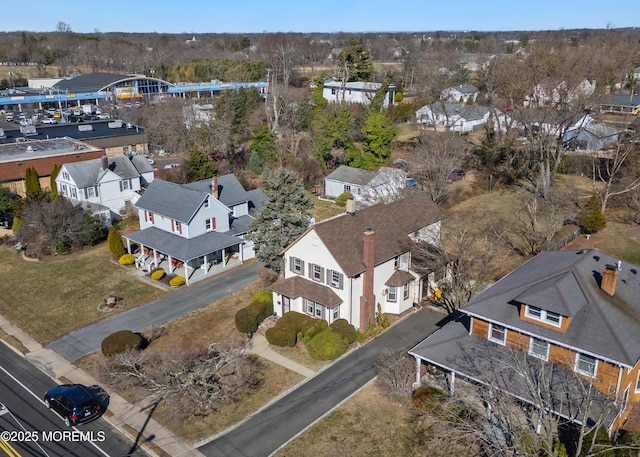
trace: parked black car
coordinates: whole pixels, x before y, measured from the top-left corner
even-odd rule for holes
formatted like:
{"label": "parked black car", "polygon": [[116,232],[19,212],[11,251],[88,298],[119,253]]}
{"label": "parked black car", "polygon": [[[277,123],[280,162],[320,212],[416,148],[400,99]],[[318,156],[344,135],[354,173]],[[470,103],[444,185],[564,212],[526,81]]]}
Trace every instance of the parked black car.
{"label": "parked black car", "polygon": [[70,123],[78,123],[83,121],[83,120],[82,116],[76,115],[70,115],[67,117],[67,121]]}
{"label": "parked black car", "polygon": [[103,409],[97,397],[86,386],[79,384],[67,384],[57,386],[51,389],[44,394],[44,403],[46,407],[53,410],[62,417],[66,426],[71,426],[90,421],[98,417],[103,413]]}

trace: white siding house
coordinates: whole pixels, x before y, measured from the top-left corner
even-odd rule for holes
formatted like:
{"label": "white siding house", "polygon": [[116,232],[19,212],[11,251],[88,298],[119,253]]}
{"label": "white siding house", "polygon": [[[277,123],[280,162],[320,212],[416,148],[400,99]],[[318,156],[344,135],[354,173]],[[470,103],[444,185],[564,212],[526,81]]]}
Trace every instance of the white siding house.
{"label": "white siding house", "polygon": [[[339,81],[329,80],[324,82],[323,91],[323,97],[331,103],[358,103],[368,105],[374,97],[377,91],[381,88],[382,84],[373,82],[349,82],[343,83]],[[396,89],[396,85],[390,85],[383,101],[383,106],[386,107],[394,103]]]}
{"label": "white siding house", "polygon": [[358,204],[365,205],[370,205],[397,199],[399,195],[407,186],[407,176],[405,171],[398,168],[382,167],[377,171],[366,170],[342,165],[325,177],[325,197],[334,198],[345,192],[350,192]]}
{"label": "white siding house", "polygon": [[351,208],[343,215],[314,224],[302,235],[284,250],[284,278],[272,285],[275,313],[280,316],[289,311],[296,311],[332,322],[341,317],[358,328],[365,330],[376,314],[379,303],[381,313],[396,315],[404,313],[420,302],[428,287],[424,277],[412,270],[411,257],[411,239],[439,244],[441,212],[426,194],[419,193],[392,203],[375,205],[356,211]]}
{"label": "white siding house", "polygon": [[435,104],[425,106],[416,111],[416,123],[443,128],[462,133],[472,132],[475,128],[485,125],[489,121],[490,115],[489,108],[482,106],[469,105],[461,103],[433,103]]}
{"label": "white siding house", "polygon": [[153,171],[143,156],[135,156],[133,160],[125,156],[111,157],[103,156],[103,158],[65,164],[61,168],[56,178],[56,184],[59,194],[76,202],[85,202],[106,207],[110,210],[112,218],[118,218],[128,202],[134,204],[140,196],[139,192],[143,185],[153,180]]}

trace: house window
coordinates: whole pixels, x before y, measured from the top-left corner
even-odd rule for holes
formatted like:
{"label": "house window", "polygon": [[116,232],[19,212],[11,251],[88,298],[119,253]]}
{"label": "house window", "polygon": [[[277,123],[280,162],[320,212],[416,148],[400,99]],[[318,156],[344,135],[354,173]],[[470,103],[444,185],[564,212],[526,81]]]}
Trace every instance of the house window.
{"label": "house window", "polygon": [[72,198],[77,199],[77,191],[75,187],[71,188],[71,190]]}
{"label": "house window", "polygon": [[174,228],[175,226],[175,230],[174,231],[181,234],[182,232],[182,225],[180,221],[172,221],[172,226],[174,222],[175,223]]}
{"label": "house window", "polygon": [[351,186],[347,184],[346,184],[342,187],[344,188],[344,192],[351,192]]}
{"label": "house window", "polygon": [[96,197],[95,196],[95,191],[94,187],[89,187],[86,189],[87,197],[88,198]]}
{"label": "house window", "polygon": [[290,270],[295,273],[298,274],[304,274],[304,263],[301,259],[293,257],[291,257],[290,260]]}
{"label": "house window", "polygon": [[408,299],[410,294],[410,284],[408,283],[403,286],[403,299]]}
{"label": "house window", "polygon": [[507,334],[506,328],[500,325],[495,324],[491,323],[489,331],[489,338],[490,340],[504,345],[506,342],[506,332]]}
{"label": "house window", "polygon": [[549,343],[538,338],[532,337],[531,339],[531,343],[529,351],[529,354],[535,357],[542,359],[546,361],[548,359],[549,347]]}
{"label": "house window", "polygon": [[561,322],[562,316],[559,314],[544,310],[543,309],[528,305],[526,305],[525,312],[525,316],[535,320],[549,324],[557,327],[561,327]]}
{"label": "house window", "polygon": [[312,278],[317,281],[322,281],[322,267],[319,266],[314,264],[312,268]]}
{"label": "house window", "polygon": [[331,286],[334,287],[338,288],[340,285],[341,274],[339,272],[331,270]]}
{"label": "house window", "polygon": [[154,213],[150,212],[148,214],[149,218],[149,222],[154,223]]}
{"label": "house window", "polygon": [[332,318],[333,316],[333,321],[337,320],[339,317],[339,307],[337,307],[333,309]]}
{"label": "house window", "polygon": [[128,180],[124,180],[120,181],[120,190],[123,191],[127,190],[130,188],[130,184]]}
{"label": "house window", "polygon": [[396,301],[397,299],[397,290],[396,286],[389,286],[388,290],[387,301]]}
{"label": "house window", "polygon": [[206,231],[210,231],[211,229],[211,221],[212,220],[209,219],[205,220],[205,227]]}
{"label": "house window", "polygon": [[398,256],[394,258],[394,269],[398,269],[400,264],[400,260],[399,256]]}
{"label": "house window", "polygon": [[575,370],[578,372],[587,376],[594,377],[596,372],[597,358],[584,354],[578,353],[576,359],[576,363]]}
{"label": "house window", "polygon": [[207,198],[204,202],[204,208],[209,208],[210,204],[209,203],[209,199]]}
{"label": "house window", "polygon": [[336,94],[336,89],[334,88],[331,89],[331,94],[334,95]]}
{"label": "house window", "polygon": [[324,306],[309,299],[305,299],[306,301],[306,313],[318,318],[324,319]]}

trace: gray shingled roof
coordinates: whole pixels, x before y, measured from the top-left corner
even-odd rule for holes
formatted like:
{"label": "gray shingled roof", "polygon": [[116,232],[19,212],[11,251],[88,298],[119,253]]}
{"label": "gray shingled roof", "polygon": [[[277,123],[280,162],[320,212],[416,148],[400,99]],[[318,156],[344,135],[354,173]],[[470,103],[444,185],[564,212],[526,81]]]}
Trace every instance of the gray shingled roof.
{"label": "gray shingled roof", "polygon": [[377,174],[377,172],[352,167],[344,165],[342,165],[328,175],[325,179],[336,180],[334,181],[349,183],[363,186],[369,183]]}
{"label": "gray shingled roof", "polygon": [[[619,260],[594,250],[582,251],[561,251],[541,253],[506,276],[466,304],[462,309],[464,313],[530,334],[538,335],[547,340],[607,359],[628,366],[634,366],[640,358],[640,267],[623,262],[617,280],[615,295],[612,297],[600,289],[601,275],[607,264],[615,265]],[[520,300],[526,303],[528,299],[533,306],[573,317],[567,329],[564,333],[520,320],[519,312]]]}
{"label": "gray shingled roof", "polygon": [[[580,412],[584,410],[584,391],[593,391],[589,409],[588,420],[593,423],[602,418],[607,426],[611,425],[617,414],[617,409],[605,395],[598,391],[590,388],[589,383],[562,366],[550,363],[480,337],[469,334],[469,318],[464,316],[437,331],[410,350],[409,354],[474,381],[508,393],[516,398],[535,404],[537,394],[530,389],[537,387],[535,381],[546,381],[548,388],[543,387],[545,394],[549,393],[551,397],[545,399],[554,412],[568,418],[582,420]],[[535,380],[528,384],[526,380]]]}
{"label": "gray shingled roof", "polygon": [[243,243],[242,239],[223,233],[211,231],[197,237],[188,239],[154,227],[150,227],[140,231],[124,235],[124,237],[142,245],[155,248],[175,259],[186,261],[204,256],[222,249],[231,247]]}
{"label": "gray shingled roof", "polygon": [[309,230],[313,230],[322,241],[348,277],[352,277],[366,270],[363,260],[363,234],[367,227],[372,227],[375,232],[375,264],[377,265],[407,251],[410,241],[409,234],[438,221],[442,219],[442,212],[425,193],[422,192],[392,203],[374,205],[357,211],[352,215],[346,213],[340,216],[314,224]]}
{"label": "gray shingled roof", "polygon": [[[70,163],[64,165],[78,187],[83,188],[90,186],[95,185],[103,173],[102,166],[102,159],[92,159],[92,160]],[[108,169],[124,179],[139,178],[140,174],[129,158],[122,156],[108,157]]]}
{"label": "gray shingled roof", "polygon": [[489,111],[488,107],[475,105],[469,105],[461,103],[435,103],[428,106],[435,115],[446,114],[449,116],[459,115],[460,116],[468,121],[482,119]]}
{"label": "gray shingled roof", "polygon": [[184,223],[188,223],[209,194],[206,192],[195,190],[181,185],[158,179],[154,179],[143,194],[136,204],[137,207],[151,212],[166,216]]}
{"label": "gray shingled roof", "polygon": [[[229,174],[218,177],[218,200],[227,206],[231,207],[251,200],[250,196],[234,174]],[[184,187],[204,192],[211,193],[211,189],[212,179],[207,179],[185,184]]]}

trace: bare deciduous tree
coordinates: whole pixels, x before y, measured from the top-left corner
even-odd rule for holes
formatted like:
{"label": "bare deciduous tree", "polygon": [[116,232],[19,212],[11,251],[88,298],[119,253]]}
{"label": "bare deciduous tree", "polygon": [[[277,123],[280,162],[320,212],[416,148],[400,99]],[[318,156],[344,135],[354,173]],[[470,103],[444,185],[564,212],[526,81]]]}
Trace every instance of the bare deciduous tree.
{"label": "bare deciduous tree", "polygon": [[259,374],[262,367],[260,361],[255,355],[247,353],[245,344],[229,340],[213,343],[206,348],[186,350],[178,347],[172,347],[158,354],[132,350],[106,358],[102,370],[102,375],[110,385],[122,388],[136,387],[169,403],[174,410],[183,414],[194,415],[205,415],[223,405],[234,402],[249,389],[259,387],[261,380]]}
{"label": "bare deciduous tree", "polygon": [[376,371],[378,375],[377,381],[379,386],[384,393],[388,395],[407,395],[410,391],[413,382],[415,378],[415,362],[403,351],[384,350],[378,357],[376,363]]}

